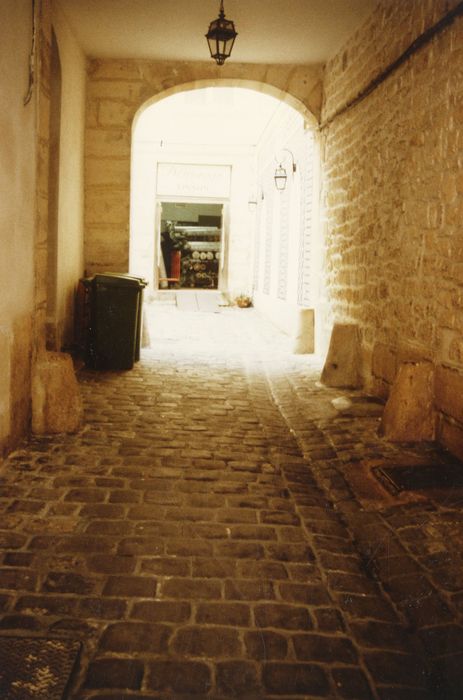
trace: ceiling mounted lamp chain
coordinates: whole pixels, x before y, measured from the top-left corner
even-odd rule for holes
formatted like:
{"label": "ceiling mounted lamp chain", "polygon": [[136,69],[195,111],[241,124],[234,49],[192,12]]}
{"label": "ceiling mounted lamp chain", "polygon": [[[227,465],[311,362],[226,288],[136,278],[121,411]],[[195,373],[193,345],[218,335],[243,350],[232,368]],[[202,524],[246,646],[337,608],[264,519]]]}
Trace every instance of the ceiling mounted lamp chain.
{"label": "ceiling mounted lamp chain", "polygon": [[220,1],[220,9],[218,18],[210,23],[209,29],[206,35],[211,57],[215,60],[218,65],[223,65],[226,59],[230,56],[237,34],[233,21],[225,19],[223,0]]}

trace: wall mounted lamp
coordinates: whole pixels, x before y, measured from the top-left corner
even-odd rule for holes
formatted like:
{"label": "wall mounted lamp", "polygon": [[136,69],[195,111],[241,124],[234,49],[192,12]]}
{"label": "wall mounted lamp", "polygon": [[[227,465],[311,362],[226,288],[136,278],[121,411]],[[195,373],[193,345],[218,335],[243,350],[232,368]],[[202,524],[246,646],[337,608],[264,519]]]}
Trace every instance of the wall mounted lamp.
{"label": "wall mounted lamp", "polygon": [[[276,189],[280,191],[284,191],[286,187],[288,175],[287,174],[286,168],[282,166],[283,159],[281,159],[279,164],[275,171],[274,178],[275,185]],[[282,149],[290,154],[292,163],[292,172],[295,173],[297,168],[292,152],[288,149]]]}
{"label": "wall mounted lamp", "polygon": [[215,60],[218,65],[223,65],[226,59],[230,56],[237,34],[233,21],[225,19],[223,0],[220,1],[220,9],[218,18],[210,23],[209,29],[206,35],[211,56]]}

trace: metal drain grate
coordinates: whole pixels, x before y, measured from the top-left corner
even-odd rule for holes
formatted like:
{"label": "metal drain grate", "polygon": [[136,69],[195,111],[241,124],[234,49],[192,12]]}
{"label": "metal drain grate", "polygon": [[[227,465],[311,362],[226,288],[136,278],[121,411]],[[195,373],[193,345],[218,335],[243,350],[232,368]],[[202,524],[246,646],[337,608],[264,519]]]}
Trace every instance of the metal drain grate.
{"label": "metal drain grate", "polygon": [[405,491],[415,491],[433,489],[442,489],[463,488],[463,464],[459,463],[436,463],[427,465],[389,466],[376,467],[372,470],[378,480],[387,488],[394,493]]}
{"label": "metal drain grate", "polygon": [[4,700],[62,700],[71,674],[78,657],[81,647],[81,642],[70,640],[35,638],[22,638],[3,636],[0,639],[0,697]]}

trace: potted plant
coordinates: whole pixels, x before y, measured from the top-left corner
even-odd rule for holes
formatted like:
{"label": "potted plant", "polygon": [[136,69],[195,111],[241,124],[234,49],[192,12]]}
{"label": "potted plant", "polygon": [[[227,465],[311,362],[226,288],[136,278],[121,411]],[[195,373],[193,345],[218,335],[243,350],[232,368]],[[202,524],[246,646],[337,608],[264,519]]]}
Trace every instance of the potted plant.
{"label": "potted plant", "polygon": [[236,305],[240,308],[247,308],[252,306],[252,298],[249,296],[245,294],[240,294],[236,296],[234,300]]}

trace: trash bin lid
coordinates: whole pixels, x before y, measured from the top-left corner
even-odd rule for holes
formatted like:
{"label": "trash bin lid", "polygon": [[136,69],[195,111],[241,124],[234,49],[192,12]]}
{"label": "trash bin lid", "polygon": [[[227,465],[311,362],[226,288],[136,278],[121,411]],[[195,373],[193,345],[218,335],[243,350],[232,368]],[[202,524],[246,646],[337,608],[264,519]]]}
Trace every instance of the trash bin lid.
{"label": "trash bin lid", "polygon": [[148,285],[148,281],[141,277],[127,273],[123,273],[105,272],[100,275],[104,277],[108,276],[131,280],[135,280],[140,286],[144,287]]}
{"label": "trash bin lid", "polygon": [[100,285],[118,287],[132,287],[143,288],[147,283],[143,279],[127,275],[114,273],[103,273],[99,274],[95,274],[92,281],[96,285]]}

